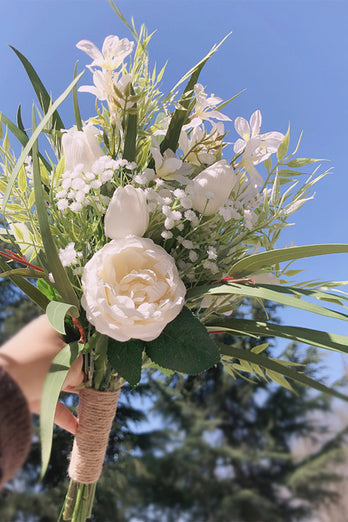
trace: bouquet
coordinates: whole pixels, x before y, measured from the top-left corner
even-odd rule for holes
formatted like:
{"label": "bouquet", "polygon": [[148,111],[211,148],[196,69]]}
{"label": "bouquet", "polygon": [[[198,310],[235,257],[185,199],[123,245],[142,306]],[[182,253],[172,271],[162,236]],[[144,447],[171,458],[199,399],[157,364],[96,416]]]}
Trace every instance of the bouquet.
{"label": "bouquet", "polygon": [[[82,352],[86,379],[79,391],[79,427],[74,442],[69,468],[70,483],[63,511],[63,520],[85,521],[91,514],[96,484],[101,472],[110,430],[123,384],[137,385],[143,368],[197,375],[220,362],[232,376],[250,373],[259,378],[270,379],[291,389],[291,379],[341,397],[345,397],[310,378],[288,362],[267,356],[267,343],[247,351],[228,344],[228,336],[275,336],[347,353],[348,337],[306,328],[274,324],[265,316],[264,322],[250,319],[245,303],[248,299],[266,300],[347,322],[348,314],[322,305],[325,301],[343,307],[348,295],[334,288],[344,283],[295,281],[298,271],[289,266],[295,260],[318,255],[348,252],[348,244],[277,247],[282,229],[288,226],[290,217],[312,197],[313,187],[327,172],[304,173],[302,169],[320,160],[296,156],[300,143],[289,153],[290,132],[262,131],[261,110],[255,110],[249,120],[235,115],[229,105],[235,97],[225,101],[207,91],[198,78],[205,63],[218,50],[218,44],[165,95],[159,89],[164,70],[149,69],[147,30],[128,25],[133,39],[106,36],[101,50],[88,40],[78,42],[77,47],[90,58],[82,86],[75,67],[74,80],[56,101],[52,100],[30,62],[18,50],[13,49],[27,71],[40,103],[33,107],[31,131],[25,130],[19,109],[16,124],[1,113],[2,126],[0,186],[3,223],[0,232],[9,248],[0,253],[1,277],[8,277],[44,311],[52,325],[68,342],[53,364],[44,387],[41,409],[42,473],[49,461],[55,407],[65,377],[72,363]],[[75,124],[71,129],[63,124],[57,108],[72,93]],[[78,93],[95,96],[95,113],[81,119]],[[23,148],[17,159],[8,136],[13,135]],[[41,153],[40,135],[45,134],[51,148],[48,153]]]}

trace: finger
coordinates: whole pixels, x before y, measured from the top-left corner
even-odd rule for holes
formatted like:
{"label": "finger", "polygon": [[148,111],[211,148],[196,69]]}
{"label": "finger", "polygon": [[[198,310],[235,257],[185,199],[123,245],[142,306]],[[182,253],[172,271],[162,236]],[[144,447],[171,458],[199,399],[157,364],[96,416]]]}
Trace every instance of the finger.
{"label": "finger", "polygon": [[55,423],[62,428],[71,433],[75,436],[77,429],[78,425],[78,421],[76,417],[72,413],[63,403],[59,402],[57,404],[55,415]]}
{"label": "finger", "polygon": [[85,375],[83,371],[82,372],[83,358],[81,354],[72,365],[68,373],[63,385],[62,390],[69,392],[72,392],[75,387],[83,383]]}

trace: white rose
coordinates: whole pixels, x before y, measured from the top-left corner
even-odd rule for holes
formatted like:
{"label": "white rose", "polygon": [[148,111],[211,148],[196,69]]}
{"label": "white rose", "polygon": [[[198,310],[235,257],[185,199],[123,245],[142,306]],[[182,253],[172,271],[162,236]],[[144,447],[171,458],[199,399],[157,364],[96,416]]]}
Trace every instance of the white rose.
{"label": "white rose", "polygon": [[90,172],[93,164],[98,158],[104,155],[96,137],[99,133],[98,129],[89,123],[79,132],[75,127],[62,134],[62,145],[65,158],[65,171],[73,171],[78,164],[83,164],[83,172]]}
{"label": "white rose", "polygon": [[113,240],[96,253],[85,266],[82,281],[83,296],[81,302],[90,323],[94,325],[97,331],[119,341],[127,341],[132,338],[147,341],[153,340],[159,336],[167,323],[171,322],[180,312],[183,308],[186,289],[180,278],[173,259],[163,248],[155,244],[151,239],[131,236],[125,238]]}
{"label": "white rose", "polygon": [[129,235],[143,236],[149,224],[149,212],[147,206],[145,192],[141,189],[128,185],[124,187],[118,187],[114,193],[106,212],[104,225],[106,236],[114,239],[123,238]]}
{"label": "white rose", "polygon": [[228,198],[236,182],[237,178],[231,165],[228,164],[226,160],[221,160],[216,162],[198,174],[187,186],[192,202],[192,208],[207,216],[211,215],[218,212]]}

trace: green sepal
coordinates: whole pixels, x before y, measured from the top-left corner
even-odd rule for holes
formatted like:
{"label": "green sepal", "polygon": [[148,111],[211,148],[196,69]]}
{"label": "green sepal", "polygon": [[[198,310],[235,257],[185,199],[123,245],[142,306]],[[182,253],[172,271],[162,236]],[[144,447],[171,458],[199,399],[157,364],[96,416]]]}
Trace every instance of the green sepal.
{"label": "green sepal", "polygon": [[141,377],[142,355],[144,348],[144,341],[134,339],[124,342],[120,342],[110,338],[109,337],[107,353],[108,360],[113,369],[122,377],[128,381],[130,385],[135,386],[139,383]]}
{"label": "green sepal", "polygon": [[187,307],[184,307],[180,314],[171,322],[167,325],[159,337],[153,341],[145,343],[146,353],[153,362],[164,368],[187,374],[196,375],[201,373],[212,367],[220,361],[219,351],[216,345],[210,337],[208,332],[204,325],[197,319]]}

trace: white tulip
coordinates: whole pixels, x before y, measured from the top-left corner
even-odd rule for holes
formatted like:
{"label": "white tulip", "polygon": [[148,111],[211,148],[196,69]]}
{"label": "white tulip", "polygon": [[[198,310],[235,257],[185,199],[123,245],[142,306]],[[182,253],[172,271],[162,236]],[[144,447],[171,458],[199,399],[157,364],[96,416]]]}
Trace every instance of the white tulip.
{"label": "white tulip", "polygon": [[97,331],[119,341],[124,342],[130,339],[138,339],[149,341],[156,339],[168,323],[172,321],[180,312],[183,308],[186,289],[179,276],[174,260],[165,250],[150,239],[133,236],[129,236],[125,238],[113,240],[107,244],[92,257],[85,266],[82,278],[82,284],[83,294],[81,302],[89,322],[94,325]]}
{"label": "white tulip", "polygon": [[118,187],[114,193],[106,212],[104,225],[106,237],[113,239],[123,238],[130,235],[143,236],[149,224],[149,212],[147,206],[145,192],[141,189],[128,185],[124,187]]}
{"label": "white tulip", "polygon": [[192,208],[207,216],[217,213],[227,200],[237,180],[237,178],[231,165],[228,164],[226,160],[220,160],[199,173],[187,186],[192,202]]}
{"label": "white tulip", "polygon": [[82,170],[85,172],[90,172],[92,168],[93,163],[104,154],[98,142],[97,137],[99,130],[91,124],[89,122],[80,132],[74,127],[63,134],[62,139],[62,145],[65,158],[65,171],[73,171],[76,166],[82,164],[83,166]]}

